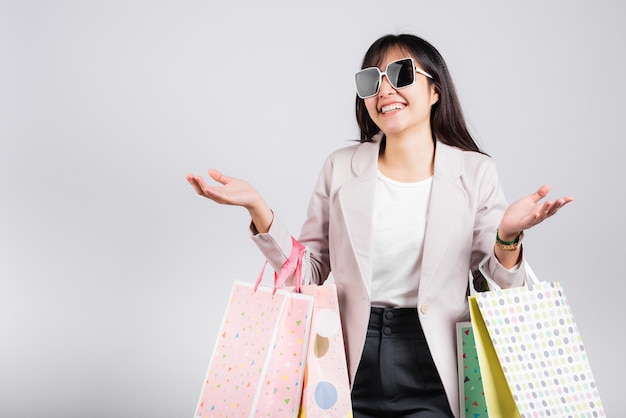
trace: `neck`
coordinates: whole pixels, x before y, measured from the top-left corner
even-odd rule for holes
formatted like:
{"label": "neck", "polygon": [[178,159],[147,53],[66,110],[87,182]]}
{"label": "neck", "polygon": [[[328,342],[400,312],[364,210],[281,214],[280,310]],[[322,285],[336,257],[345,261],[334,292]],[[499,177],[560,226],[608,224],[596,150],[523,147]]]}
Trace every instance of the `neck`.
{"label": "neck", "polygon": [[430,130],[422,135],[387,135],[385,149],[382,155],[379,156],[378,164],[379,168],[384,175],[395,180],[403,182],[416,182],[431,177],[434,171],[434,159],[435,145],[433,141]]}

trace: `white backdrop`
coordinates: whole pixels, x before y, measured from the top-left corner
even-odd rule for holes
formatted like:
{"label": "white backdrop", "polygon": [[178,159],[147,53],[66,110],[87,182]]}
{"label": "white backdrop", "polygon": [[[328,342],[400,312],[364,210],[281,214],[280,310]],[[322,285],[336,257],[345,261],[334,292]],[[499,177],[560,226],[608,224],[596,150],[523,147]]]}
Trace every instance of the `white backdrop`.
{"label": "white backdrop", "polygon": [[326,155],[355,137],[353,76],[369,43],[385,33],[411,32],[427,38],[446,57],[471,126],[482,146],[497,162],[508,200],[527,194],[546,182],[553,185],[552,196],[573,195],[576,201],[546,223],[527,232],[525,246],[528,258],[541,279],[561,281],[568,293],[609,417],[623,413],[623,335],[620,330],[626,288],[621,266],[625,229],[621,207],[625,179],[621,163],[626,86],[623,50],[625,5],[617,1],[526,1],[508,5],[498,1],[318,1],[311,5],[285,1],[13,1],[0,1],[0,417],[192,417],[233,279],[254,280],[264,261],[247,235],[248,218],[243,209],[219,206],[196,196],[184,179],[187,172],[204,173],[211,166],[253,182],[295,235],[299,232],[313,184]]}

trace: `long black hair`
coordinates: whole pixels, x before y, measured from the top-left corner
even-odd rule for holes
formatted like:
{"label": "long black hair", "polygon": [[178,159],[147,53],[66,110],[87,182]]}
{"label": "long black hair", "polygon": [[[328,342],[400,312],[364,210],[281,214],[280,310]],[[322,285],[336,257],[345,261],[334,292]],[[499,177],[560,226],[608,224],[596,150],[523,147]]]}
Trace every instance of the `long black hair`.
{"label": "long black hair", "polygon": [[[436,48],[422,38],[409,34],[393,35],[389,34],[380,38],[373,43],[364,56],[361,69],[380,65],[389,50],[398,49],[405,52],[414,58],[419,66],[433,77],[429,82],[434,84],[435,90],[439,96],[438,101],[432,106],[430,120],[433,141],[437,141],[469,151],[483,152],[474,140],[467,128],[460,103],[451,77],[446,64],[443,58]],[[363,99],[356,96],[356,117],[360,132],[360,142],[369,142],[381,130],[370,117]],[[385,146],[383,141],[381,148]]]}

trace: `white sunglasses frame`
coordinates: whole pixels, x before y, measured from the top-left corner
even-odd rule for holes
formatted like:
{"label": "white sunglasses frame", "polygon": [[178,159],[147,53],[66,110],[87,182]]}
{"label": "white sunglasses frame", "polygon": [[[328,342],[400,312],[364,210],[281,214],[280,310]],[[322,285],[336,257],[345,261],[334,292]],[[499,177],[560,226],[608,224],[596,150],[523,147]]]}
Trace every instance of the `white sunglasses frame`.
{"label": "white sunglasses frame", "polygon": [[[387,76],[387,72],[390,65],[399,62],[399,61],[410,60],[415,71],[416,72],[432,80],[433,78],[430,74],[419,68],[415,64],[415,60],[411,57],[407,57],[398,59],[388,63],[385,69],[382,73],[378,67],[370,67],[364,68],[355,73],[355,85],[357,88],[357,94],[359,98],[364,99],[376,96],[380,92],[380,88],[382,84],[382,77]],[[378,86],[377,90],[374,94],[366,96],[361,96],[358,92],[358,88],[356,78],[358,74],[366,70],[370,70],[371,69],[376,69],[378,73]],[[412,83],[398,88],[394,87],[392,83],[389,82],[392,87],[397,90],[405,88],[410,86],[415,83],[416,79],[414,78]],[[386,78],[389,80],[389,77]]]}

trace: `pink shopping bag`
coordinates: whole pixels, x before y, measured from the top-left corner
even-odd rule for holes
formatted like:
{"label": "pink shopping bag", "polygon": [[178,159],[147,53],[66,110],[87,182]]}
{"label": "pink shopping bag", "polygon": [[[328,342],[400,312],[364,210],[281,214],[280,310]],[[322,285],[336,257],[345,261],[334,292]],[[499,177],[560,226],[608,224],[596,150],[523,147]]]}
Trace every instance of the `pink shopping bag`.
{"label": "pink shopping bag", "polygon": [[195,413],[195,417],[296,417],[299,409],[313,301],[313,297],[282,289],[275,289],[262,286],[255,290],[254,284],[236,281],[222,322]]}
{"label": "pink shopping bag", "polygon": [[314,307],[306,363],[306,371],[299,417],[330,418],[341,418],[352,417],[351,395],[345,350],[339,311],[336,287],[333,283],[320,286],[309,285],[301,287],[303,294],[314,296]]}

